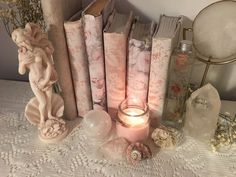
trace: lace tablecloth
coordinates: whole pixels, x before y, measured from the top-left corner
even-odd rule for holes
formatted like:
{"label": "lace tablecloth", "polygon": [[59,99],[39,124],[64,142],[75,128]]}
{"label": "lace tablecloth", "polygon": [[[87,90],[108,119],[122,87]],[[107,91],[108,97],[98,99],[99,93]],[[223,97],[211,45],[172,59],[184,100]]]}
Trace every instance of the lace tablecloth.
{"label": "lace tablecloth", "polygon": [[[120,162],[114,162],[104,159],[95,158],[92,154],[94,154],[93,150],[89,147],[89,141],[82,132],[81,128],[74,129],[70,135],[60,143],[51,145],[41,143],[38,138],[37,132],[37,128],[31,125],[24,116],[24,108],[27,102],[33,95],[28,83],[21,82],[7,81],[0,80],[0,177],[90,177],[173,177],[236,177],[236,151],[225,153],[212,153],[209,147],[197,142],[191,138],[187,137],[185,142],[179,147],[174,150],[161,151],[153,156],[153,158],[143,161],[136,166],[131,166],[124,161]],[[228,106],[232,103],[227,102]]]}

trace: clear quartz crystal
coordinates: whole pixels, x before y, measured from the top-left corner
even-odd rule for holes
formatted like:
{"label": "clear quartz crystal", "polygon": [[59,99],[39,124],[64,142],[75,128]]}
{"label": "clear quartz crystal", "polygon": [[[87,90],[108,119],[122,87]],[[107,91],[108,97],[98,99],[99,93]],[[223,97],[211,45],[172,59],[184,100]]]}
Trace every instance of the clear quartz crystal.
{"label": "clear quartz crystal", "polygon": [[89,141],[93,142],[93,144],[100,143],[104,141],[109,135],[111,131],[112,125],[111,117],[110,117],[108,113],[102,110],[90,110],[84,117],[82,123],[83,130]]}
{"label": "clear quartz crystal", "polygon": [[185,134],[199,140],[203,142],[209,143],[211,139],[214,136],[217,125],[221,104],[220,98],[218,92],[212,85],[208,83],[191,94],[190,98],[187,100],[186,105],[186,117],[185,124],[183,129]]}
{"label": "clear quartz crystal", "polygon": [[165,105],[164,113],[162,121],[163,124],[169,126],[179,129],[182,128],[184,122],[185,102],[188,96],[189,86],[193,62],[194,61],[192,55],[192,42],[187,40],[182,40],[179,47],[175,50],[171,58],[169,69],[168,84]]}

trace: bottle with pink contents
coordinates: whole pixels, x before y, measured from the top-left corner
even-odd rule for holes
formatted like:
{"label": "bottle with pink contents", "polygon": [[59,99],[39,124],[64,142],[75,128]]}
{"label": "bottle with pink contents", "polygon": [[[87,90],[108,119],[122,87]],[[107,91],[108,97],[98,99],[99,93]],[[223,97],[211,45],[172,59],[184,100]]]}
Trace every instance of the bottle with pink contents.
{"label": "bottle with pink contents", "polygon": [[167,89],[167,93],[165,102],[165,106],[163,120],[163,124],[176,128],[180,129],[183,125],[184,121],[185,103],[186,100],[188,96],[190,80],[191,76],[192,67],[193,63],[192,42],[187,40],[182,40],[179,47],[175,50],[172,56],[169,67],[168,85]]}

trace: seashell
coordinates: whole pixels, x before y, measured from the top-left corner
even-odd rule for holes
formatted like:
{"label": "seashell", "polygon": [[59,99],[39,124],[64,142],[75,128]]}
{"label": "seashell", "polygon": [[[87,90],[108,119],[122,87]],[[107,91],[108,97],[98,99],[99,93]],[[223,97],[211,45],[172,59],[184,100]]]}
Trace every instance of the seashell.
{"label": "seashell", "polygon": [[59,124],[55,124],[53,125],[54,131],[58,131],[60,129],[60,125]]}
{"label": "seashell", "polygon": [[[34,125],[38,125],[40,122],[40,114],[38,109],[39,105],[38,101],[36,97],[33,97],[28,103],[26,106],[25,111],[25,115],[28,121]],[[53,93],[52,98],[52,115],[54,115],[56,117],[61,117],[63,116],[64,108],[64,102],[60,95],[56,94]]]}
{"label": "seashell", "polygon": [[136,150],[132,150],[130,156],[132,160],[137,161],[141,161],[142,159],[142,153],[140,151]]}
{"label": "seashell", "polygon": [[46,127],[51,127],[53,125],[54,121],[49,119],[49,120],[46,121],[45,124]]}
{"label": "seashell", "polygon": [[45,134],[49,131],[48,130],[47,128],[43,128],[42,131],[43,134]]}
{"label": "seashell", "polygon": [[68,129],[65,123],[61,123],[59,119],[48,119],[43,127],[44,128],[39,129],[39,137],[43,142],[50,143],[55,143],[61,140],[67,136],[68,134]]}
{"label": "seashell", "polygon": [[60,135],[62,134],[64,130],[60,130],[60,128],[57,132],[59,136]]}
{"label": "seashell", "polygon": [[133,143],[129,145],[126,151],[126,157],[127,161],[131,163],[133,165],[135,165],[142,160],[148,158],[150,158],[152,155],[150,148],[146,145],[139,142],[135,142],[137,143]]}
{"label": "seashell", "polygon": [[50,138],[52,138],[53,137],[51,133],[47,133],[45,136],[45,137]]}
{"label": "seashell", "polygon": [[58,119],[58,120],[60,123],[61,124],[65,125],[66,122],[64,122],[66,121],[61,118]]}
{"label": "seashell", "polygon": [[65,132],[66,128],[64,123],[63,125],[58,118],[58,120],[56,119],[50,119],[46,120],[44,127],[40,129],[42,139],[43,138],[54,138],[59,135],[60,135]]}
{"label": "seashell", "polygon": [[183,133],[175,129],[170,127],[160,126],[160,127],[155,129],[152,133],[151,137],[155,144],[159,147],[164,148],[168,148],[173,147],[177,145],[178,145],[183,142],[184,138]]}
{"label": "seashell", "polygon": [[53,132],[52,135],[52,137],[55,137],[59,134],[57,132]]}
{"label": "seashell", "polygon": [[162,148],[165,148],[174,146],[174,141],[173,143],[172,137],[170,133],[170,132],[167,131],[159,128],[158,128],[154,130],[151,136],[151,137],[156,145]]}

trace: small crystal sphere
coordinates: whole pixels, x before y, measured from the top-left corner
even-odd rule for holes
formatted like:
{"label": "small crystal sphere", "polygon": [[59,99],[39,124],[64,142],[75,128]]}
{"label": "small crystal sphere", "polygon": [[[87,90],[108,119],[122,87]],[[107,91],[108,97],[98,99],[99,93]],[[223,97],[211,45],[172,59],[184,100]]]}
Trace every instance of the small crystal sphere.
{"label": "small crystal sphere", "polygon": [[108,113],[102,110],[92,110],[88,112],[84,117],[82,125],[84,129],[85,134],[90,138],[96,139],[99,140],[106,138],[110,132],[112,125],[111,117],[110,117]]}

